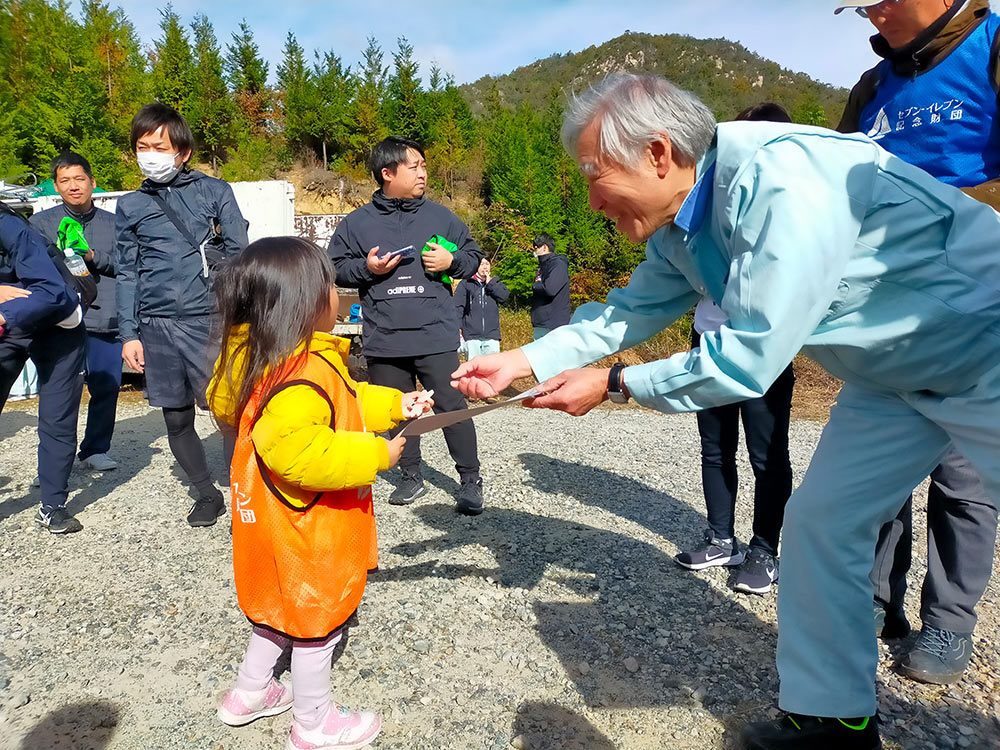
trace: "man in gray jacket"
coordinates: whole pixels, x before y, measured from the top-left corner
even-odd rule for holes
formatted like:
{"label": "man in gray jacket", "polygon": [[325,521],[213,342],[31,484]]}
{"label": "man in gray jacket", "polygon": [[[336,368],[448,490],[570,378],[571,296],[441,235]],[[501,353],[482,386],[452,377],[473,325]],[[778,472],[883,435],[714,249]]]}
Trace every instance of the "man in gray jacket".
{"label": "man in gray jacket", "polygon": [[85,434],[77,456],[86,467],[98,471],[108,471],[117,468],[117,463],[108,455],[115,425],[116,409],[122,374],[122,346],[118,339],[117,317],[115,307],[115,215],[96,207],[92,199],[96,183],[89,162],[77,153],[66,151],[52,162],[51,170],[56,190],[62,199],[62,204],[32,215],[30,222],[50,242],[58,244],[61,229],[70,221],[81,225],[87,247],[83,257],[98,287],[98,295],[88,308],[84,318],[87,335],[86,352],[86,382],[90,396]]}
{"label": "man in gray jacket", "polygon": [[140,169],[147,178],[138,191],[123,196],[117,203],[117,308],[124,360],[134,369],[145,374],[149,404],[163,409],[170,449],[195,488],[195,502],[186,518],[191,526],[210,526],[226,511],[222,495],[211,478],[203,448],[194,427],[195,403],[205,406],[205,394],[214,360],[212,320],[216,307],[210,284],[215,263],[239,253],[248,244],[247,226],[228,183],[185,168],[195,144],[190,127],[178,112],[158,102],[143,106],[131,123],[131,143]]}

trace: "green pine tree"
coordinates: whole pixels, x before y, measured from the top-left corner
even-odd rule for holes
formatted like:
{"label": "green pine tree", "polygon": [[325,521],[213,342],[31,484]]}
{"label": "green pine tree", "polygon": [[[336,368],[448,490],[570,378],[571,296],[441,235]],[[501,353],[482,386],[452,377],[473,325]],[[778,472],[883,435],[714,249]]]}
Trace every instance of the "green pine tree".
{"label": "green pine tree", "polygon": [[222,56],[212,24],[204,14],[195,16],[192,26],[194,37],[194,61],[191,78],[193,86],[189,102],[189,120],[200,146],[212,161],[213,169],[217,170],[218,161],[226,150],[235,145],[237,111],[235,103],[231,98],[224,79]]}
{"label": "green pine tree", "polygon": [[263,134],[272,104],[272,93],[267,85],[268,63],[261,57],[251,29],[244,18],[239,25],[239,31],[232,34],[232,43],[227,46],[225,65],[227,80],[235,96],[237,105],[248,126],[254,134]]}
{"label": "green pine tree", "polygon": [[360,68],[355,78],[356,93],[354,99],[351,118],[352,126],[348,137],[350,157],[355,165],[364,166],[375,144],[388,136],[389,132],[386,126],[383,111],[383,104],[386,91],[386,78],[389,67],[383,66],[384,54],[375,37],[369,37]]}
{"label": "green pine tree", "polygon": [[164,36],[154,42],[152,81],[153,92],[156,99],[184,114],[187,110],[192,91],[192,79],[193,57],[191,47],[178,15],[169,3],[161,12],[160,28]]}

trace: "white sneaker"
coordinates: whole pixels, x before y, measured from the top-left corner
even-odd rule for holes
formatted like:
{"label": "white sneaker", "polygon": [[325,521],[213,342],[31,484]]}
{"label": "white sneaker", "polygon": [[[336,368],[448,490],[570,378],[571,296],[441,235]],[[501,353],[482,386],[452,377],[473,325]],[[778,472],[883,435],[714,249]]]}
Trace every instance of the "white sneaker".
{"label": "white sneaker", "polygon": [[109,471],[117,468],[118,464],[105,453],[100,453],[89,456],[81,461],[84,466],[95,471]]}
{"label": "white sneaker", "polygon": [[32,482],[32,486],[36,488],[40,487],[40,477],[37,473]]}
{"label": "white sneaker", "polygon": [[286,750],[356,750],[370,744],[379,734],[381,727],[381,718],[376,714],[369,712],[353,712],[333,702],[329,712],[320,726],[312,730],[306,730],[293,720],[288,740],[286,744]]}

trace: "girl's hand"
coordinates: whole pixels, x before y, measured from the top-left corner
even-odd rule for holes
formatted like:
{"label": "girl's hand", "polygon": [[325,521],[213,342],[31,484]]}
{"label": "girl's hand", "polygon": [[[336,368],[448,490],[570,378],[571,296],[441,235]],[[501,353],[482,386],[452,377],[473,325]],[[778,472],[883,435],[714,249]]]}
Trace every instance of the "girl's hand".
{"label": "girl's hand", "polygon": [[400,435],[392,439],[386,439],[389,455],[389,467],[392,468],[398,463],[404,446],[406,441],[406,438]]}
{"label": "girl's hand", "polygon": [[431,411],[434,403],[432,398],[433,394],[433,390],[429,391],[416,391],[407,393],[402,396],[402,410],[405,417],[410,418],[416,418]]}

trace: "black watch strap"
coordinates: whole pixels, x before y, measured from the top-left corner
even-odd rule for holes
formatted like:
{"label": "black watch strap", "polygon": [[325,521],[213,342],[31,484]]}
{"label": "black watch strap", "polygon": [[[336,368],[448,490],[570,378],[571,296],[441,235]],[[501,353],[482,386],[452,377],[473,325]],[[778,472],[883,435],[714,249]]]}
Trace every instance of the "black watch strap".
{"label": "black watch strap", "polygon": [[615,363],[611,368],[609,375],[607,389],[609,394],[615,394],[624,399],[625,398],[621,384],[621,372],[625,369],[626,365],[622,363]]}

